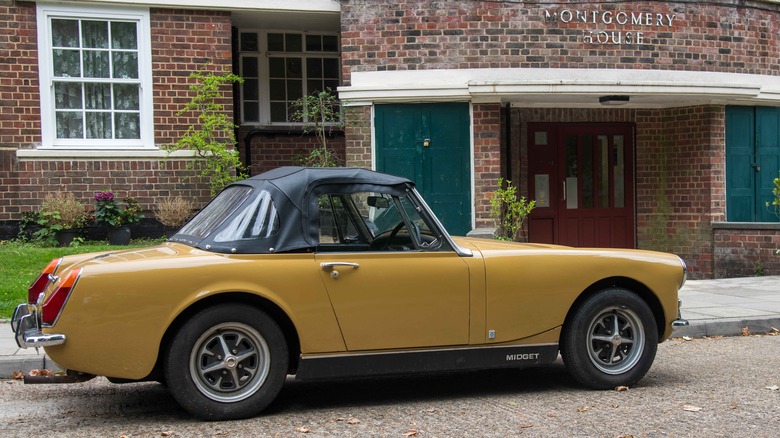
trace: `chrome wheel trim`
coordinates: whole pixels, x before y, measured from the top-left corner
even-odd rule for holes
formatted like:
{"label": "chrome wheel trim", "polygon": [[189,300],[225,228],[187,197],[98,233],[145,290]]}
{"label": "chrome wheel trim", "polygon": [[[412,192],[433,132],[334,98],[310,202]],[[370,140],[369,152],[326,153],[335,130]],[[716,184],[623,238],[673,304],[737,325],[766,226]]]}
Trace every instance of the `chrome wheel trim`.
{"label": "chrome wheel trim", "polygon": [[270,371],[270,351],[264,338],[255,328],[242,323],[230,322],[216,325],[201,335],[195,343],[190,356],[190,374],[193,382],[199,391],[207,397],[215,401],[228,403],[241,401],[253,395],[263,385]]}
{"label": "chrome wheel trim", "polygon": [[637,314],[631,310],[615,306],[605,309],[592,319],[588,327],[587,344],[588,355],[591,362],[597,369],[606,374],[617,375],[627,372],[634,367],[641,358],[645,343],[645,335],[644,328]]}

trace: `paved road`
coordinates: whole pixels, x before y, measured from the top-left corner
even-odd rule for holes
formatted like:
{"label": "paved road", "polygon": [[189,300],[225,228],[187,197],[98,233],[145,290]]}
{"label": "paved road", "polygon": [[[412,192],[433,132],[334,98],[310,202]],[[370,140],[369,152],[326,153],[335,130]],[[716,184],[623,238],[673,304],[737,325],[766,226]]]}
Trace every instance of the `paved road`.
{"label": "paved road", "polygon": [[24,386],[20,381],[0,381],[0,436],[125,436],[297,436],[302,438],[328,436],[450,437],[483,436],[727,436],[780,437],[780,390],[767,388],[780,386],[780,335],[667,341],[660,346],[656,362],[640,386],[624,391],[589,391],[575,385],[560,363],[548,368],[520,371],[512,370],[320,383],[288,382],[277,400],[264,415],[249,420],[213,423],[198,422],[186,416],[160,384],[113,385],[100,378],[84,384]]}

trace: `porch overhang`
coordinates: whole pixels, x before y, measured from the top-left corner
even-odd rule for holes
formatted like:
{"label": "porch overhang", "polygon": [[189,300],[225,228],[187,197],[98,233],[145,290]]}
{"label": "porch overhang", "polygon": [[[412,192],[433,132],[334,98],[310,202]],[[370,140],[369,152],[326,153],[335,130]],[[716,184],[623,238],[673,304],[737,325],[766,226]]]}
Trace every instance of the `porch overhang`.
{"label": "porch overhang", "polygon": [[640,70],[570,69],[468,69],[464,70],[436,70],[352,72],[350,86],[339,87],[339,97],[346,106],[366,105],[374,103],[401,103],[451,101],[469,101],[473,103],[507,103],[517,107],[555,107],[604,108],[598,98],[610,95],[628,96],[629,100],[620,108],[665,108],[717,104],[732,104],[780,106],[780,77],[773,76],[709,72]]}

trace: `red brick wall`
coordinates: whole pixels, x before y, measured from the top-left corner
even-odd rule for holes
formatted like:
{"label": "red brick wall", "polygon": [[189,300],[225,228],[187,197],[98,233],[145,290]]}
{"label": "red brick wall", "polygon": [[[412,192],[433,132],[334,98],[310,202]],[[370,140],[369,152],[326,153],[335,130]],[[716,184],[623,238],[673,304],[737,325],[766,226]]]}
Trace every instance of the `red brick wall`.
{"label": "red brick wall", "polygon": [[[15,150],[32,148],[34,142],[40,142],[40,120],[36,15],[35,4],[31,2],[2,1],[0,7],[0,45],[3,49],[0,60],[0,69],[3,79],[0,90],[0,186],[0,221],[19,220],[22,212],[35,210],[47,193],[60,190],[71,191],[88,206],[94,192],[111,189],[120,197],[135,197],[149,216],[157,199],[162,196],[183,196],[194,199],[202,206],[210,197],[208,186],[181,160],[135,159],[68,159],[18,160]],[[214,71],[229,69],[231,64],[231,27],[230,14],[226,12],[152,9],[150,13],[154,101],[155,142],[158,146],[174,143],[197,119],[191,114],[175,115],[192,96],[189,86],[195,82],[188,75],[203,68]],[[226,86],[223,102],[226,112],[232,112],[232,88]]]}
{"label": "red brick wall", "polygon": [[[357,71],[484,68],[604,68],[682,70],[780,75],[780,46],[776,37],[780,32],[780,5],[764,2],[736,3],[730,0],[679,2],[638,1],[634,2],[544,3],[524,1],[487,2],[479,1],[411,0],[380,2],[371,0],[351,0],[342,4],[343,79],[349,85],[350,73]],[[574,10],[674,14],[672,27],[582,23],[549,23],[545,21],[545,10],[553,11]],[[590,30],[644,31],[644,44],[583,44],[583,33]]]}
{"label": "red brick wall", "polygon": [[[312,134],[277,132],[268,132],[254,135],[250,138],[251,150],[251,176],[282,166],[297,165],[296,160],[299,156],[306,154],[319,145],[319,140]],[[327,147],[338,156],[342,164],[345,163],[345,143],[343,134],[338,134],[327,138]],[[242,127],[239,131],[239,147],[242,160],[245,160],[246,154],[245,138],[252,127]]]}
{"label": "red brick wall", "polygon": [[346,118],[349,122],[345,125],[345,152],[347,165],[369,169],[372,169],[371,143],[372,139],[371,126],[371,107],[367,106],[359,106],[357,107],[346,107],[345,112]]}
{"label": "red brick wall", "polygon": [[780,227],[771,225],[763,228],[758,224],[751,224],[751,228],[715,228],[714,233],[714,278],[725,278],[764,275],[780,275],[780,256],[775,251],[780,248]]}
{"label": "red brick wall", "polygon": [[502,121],[500,104],[474,104],[473,110],[474,147],[475,213],[476,228],[490,227],[494,224],[489,214],[490,206],[488,198],[496,187],[497,180],[501,175],[501,131]]}
{"label": "red brick wall", "polygon": [[[0,76],[2,80],[0,84],[0,148],[15,150],[21,146],[30,147],[33,143],[41,141],[40,128],[40,113],[37,50],[36,11],[35,3],[30,2],[1,1],[0,6]],[[0,170],[0,176],[8,169],[3,166]]]}
{"label": "red brick wall", "polygon": [[636,185],[638,246],[642,248],[669,251],[682,256],[688,264],[692,278],[709,278],[713,273],[712,221],[725,221],[725,108],[721,106],[702,106],[696,107],[656,110],[637,110]]}

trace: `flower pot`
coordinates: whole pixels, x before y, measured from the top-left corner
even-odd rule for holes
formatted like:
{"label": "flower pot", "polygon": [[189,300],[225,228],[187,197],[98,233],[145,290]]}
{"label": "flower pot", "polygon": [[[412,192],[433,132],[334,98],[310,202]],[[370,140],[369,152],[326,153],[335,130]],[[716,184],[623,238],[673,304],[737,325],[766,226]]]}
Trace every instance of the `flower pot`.
{"label": "flower pot", "polygon": [[74,239],[78,234],[78,229],[62,229],[64,230],[59,230],[55,232],[55,237],[60,247],[65,247],[70,246]]}
{"label": "flower pot", "polygon": [[120,226],[122,227],[109,228],[108,235],[110,245],[130,245],[131,233],[129,227],[125,226]]}

